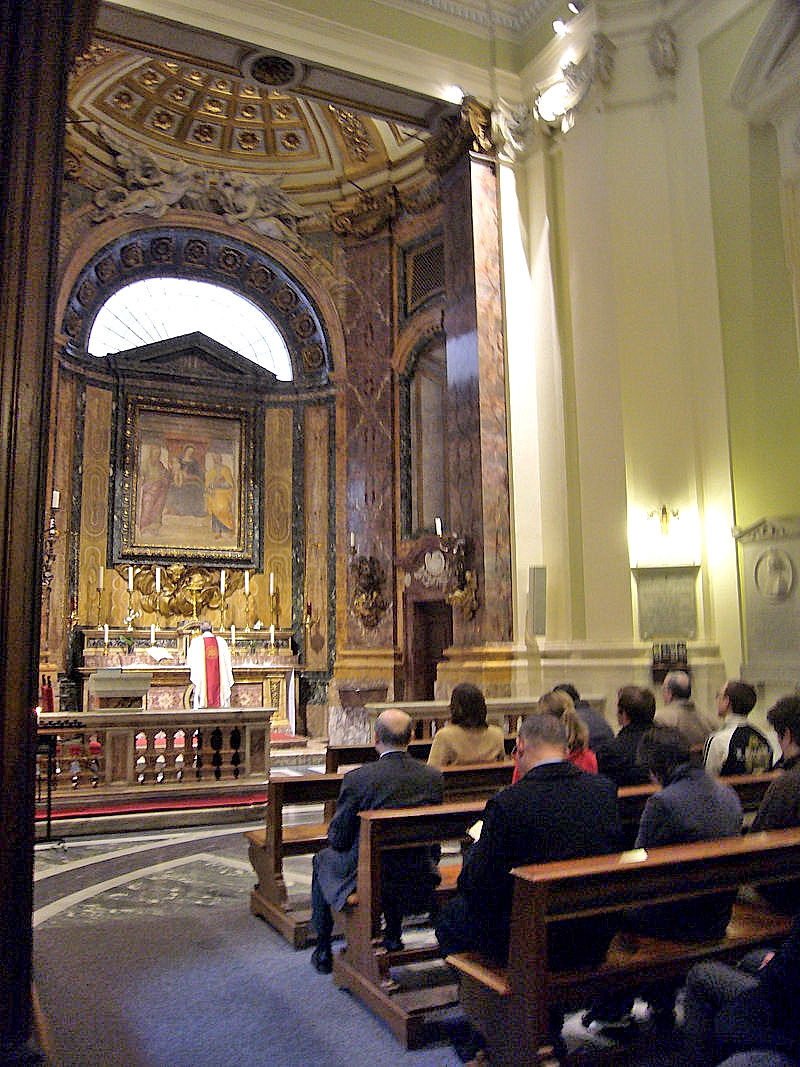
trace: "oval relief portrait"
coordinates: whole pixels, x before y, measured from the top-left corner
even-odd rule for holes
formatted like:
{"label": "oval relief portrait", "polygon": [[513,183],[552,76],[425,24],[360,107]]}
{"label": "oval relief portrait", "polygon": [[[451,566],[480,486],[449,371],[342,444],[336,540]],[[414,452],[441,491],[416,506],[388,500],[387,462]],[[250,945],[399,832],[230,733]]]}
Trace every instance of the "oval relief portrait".
{"label": "oval relief portrait", "polygon": [[761,595],[766,599],[774,601],[785,599],[790,593],[793,582],[793,568],[791,559],[782,549],[771,548],[761,554],[756,563],[754,573],[756,587]]}

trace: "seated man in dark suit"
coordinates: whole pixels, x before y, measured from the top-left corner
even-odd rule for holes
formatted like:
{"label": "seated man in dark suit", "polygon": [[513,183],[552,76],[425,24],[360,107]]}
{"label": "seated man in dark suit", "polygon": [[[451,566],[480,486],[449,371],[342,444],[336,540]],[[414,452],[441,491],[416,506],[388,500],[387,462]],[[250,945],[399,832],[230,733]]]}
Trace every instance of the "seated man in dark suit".
{"label": "seated man in dark suit", "polygon": [[611,778],[620,786],[643,784],[650,780],[647,771],[637,761],[638,746],[644,733],[653,723],[656,707],[654,694],[647,688],[630,685],[620,689],[617,698],[617,715],[621,728],[615,738],[597,753],[599,772]]}
{"label": "seated man in dark suit", "polygon": [[[518,732],[517,753],[521,778],[489,800],[484,810],[480,837],[467,853],[458,882],[458,896],[445,908],[435,930],[444,955],[474,949],[503,962],[507,958],[513,886],[512,867],[614,852],[620,848],[621,834],[614,784],[603,776],[584,773],[566,760],[566,730],[561,720],[549,715],[532,714],[524,719]],[[589,965],[604,956],[611,935],[592,920],[579,931],[565,928],[563,937],[549,944],[554,967]]]}
{"label": "seated man in dark suit", "polygon": [[[441,772],[410,757],[406,750],[411,737],[412,719],[400,709],[386,709],[375,723],[375,746],[379,754],[377,762],[368,763],[344,774],[335,813],[328,830],[329,846],[314,856],[312,883],[312,921],[317,933],[317,946],[312,954],[312,964],[319,973],[331,973],[332,966],[333,909],[341,910],[356,886],[360,821],[359,811],[442,803],[443,783]],[[415,849],[391,857],[384,870],[384,881],[392,889],[392,899],[383,901],[386,947],[391,950],[401,947],[401,918],[410,910],[423,910],[439,880],[435,862],[429,849]]]}
{"label": "seated man in dark suit", "polygon": [[614,733],[603,713],[581,698],[575,686],[568,682],[564,682],[553,687],[553,692],[562,691],[568,694],[572,699],[577,713],[586,725],[589,733],[588,747],[597,755],[603,747],[614,740]]}

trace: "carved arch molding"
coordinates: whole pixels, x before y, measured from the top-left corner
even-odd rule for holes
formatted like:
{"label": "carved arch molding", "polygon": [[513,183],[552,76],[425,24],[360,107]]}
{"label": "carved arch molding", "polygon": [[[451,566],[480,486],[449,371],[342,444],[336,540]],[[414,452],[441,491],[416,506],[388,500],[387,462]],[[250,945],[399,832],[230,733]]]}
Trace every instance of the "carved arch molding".
{"label": "carved arch molding", "polygon": [[291,357],[295,387],[310,388],[326,385],[333,369],[331,348],[321,312],[304,288],[284,266],[262,251],[241,240],[196,228],[169,226],[128,233],[107,244],[86,263],[70,293],[61,325],[71,351],[86,352],[91,327],[99,310],[114,292],[135,281],[156,277],[178,277],[213,283],[235,291],[259,307],[276,325],[283,337]]}

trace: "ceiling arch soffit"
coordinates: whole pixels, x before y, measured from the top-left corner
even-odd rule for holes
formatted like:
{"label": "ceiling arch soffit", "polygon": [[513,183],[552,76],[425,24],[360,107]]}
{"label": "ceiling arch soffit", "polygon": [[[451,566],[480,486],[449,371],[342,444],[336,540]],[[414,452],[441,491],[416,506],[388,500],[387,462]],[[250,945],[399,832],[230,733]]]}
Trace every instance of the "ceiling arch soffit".
{"label": "ceiling arch soffit", "polygon": [[[85,355],[91,327],[100,308],[112,294],[132,282],[151,277],[166,276],[200,280],[223,286],[247,298],[272,320],[284,338],[292,363],[294,379],[289,388],[311,389],[326,385],[333,368],[333,354],[325,318],[316,302],[294,274],[276,259],[257,247],[229,234],[219,234],[200,227],[183,227],[164,225],[125,233],[106,243],[85,262],[72,285],[59,324],[69,352]],[[340,332],[338,317],[334,315],[333,332]]]}

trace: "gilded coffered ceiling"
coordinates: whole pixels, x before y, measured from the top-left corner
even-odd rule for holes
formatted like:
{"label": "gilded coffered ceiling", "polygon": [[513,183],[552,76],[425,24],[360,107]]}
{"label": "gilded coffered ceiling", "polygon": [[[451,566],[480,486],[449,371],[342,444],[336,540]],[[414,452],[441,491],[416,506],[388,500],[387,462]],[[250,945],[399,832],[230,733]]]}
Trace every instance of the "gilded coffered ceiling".
{"label": "gilded coffered ceiling", "polygon": [[282,190],[307,207],[353,197],[359,189],[376,189],[388,184],[399,188],[415,186],[424,179],[424,146],[429,132],[397,119],[375,117],[341,99],[325,99],[324,92],[312,88],[314,95],[290,91],[295,82],[313,80],[298,62],[266,54],[243,75],[196,62],[157,55],[98,39],[78,63],[71,81],[68,147],[75,168],[117,169],[109,146],[131,145],[138,153],[153,156],[162,168],[179,162],[215,171],[281,181]]}

